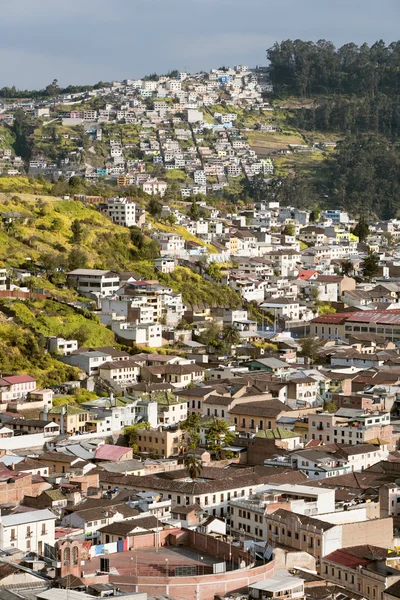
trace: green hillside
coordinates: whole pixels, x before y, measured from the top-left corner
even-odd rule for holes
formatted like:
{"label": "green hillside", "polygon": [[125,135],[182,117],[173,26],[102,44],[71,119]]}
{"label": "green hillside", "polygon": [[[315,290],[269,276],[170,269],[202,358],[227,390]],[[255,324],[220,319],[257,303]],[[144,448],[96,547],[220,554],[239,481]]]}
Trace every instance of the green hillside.
{"label": "green hillside", "polygon": [[65,365],[45,352],[38,337],[30,330],[15,324],[10,324],[0,323],[0,368],[3,375],[10,374],[23,374],[28,373],[38,379],[38,387],[46,387],[59,384],[66,381],[77,379],[79,372],[76,368]]}

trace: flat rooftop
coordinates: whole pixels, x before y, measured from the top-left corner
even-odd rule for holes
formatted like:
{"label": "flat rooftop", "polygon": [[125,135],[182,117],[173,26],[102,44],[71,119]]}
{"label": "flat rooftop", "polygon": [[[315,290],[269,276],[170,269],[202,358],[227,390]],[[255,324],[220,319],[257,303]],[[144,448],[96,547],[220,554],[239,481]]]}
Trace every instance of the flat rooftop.
{"label": "flat rooftop", "polygon": [[[149,549],[126,551],[107,555],[110,561],[110,571],[118,572],[120,575],[165,576],[168,568],[168,576],[199,575],[213,573],[213,565],[224,561],[220,558],[212,556],[188,547],[159,547],[158,552],[153,548]],[[88,575],[100,569],[100,556],[96,556],[86,563],[83,569],[85,575]],[[227,571],[230,567],[227,556]]]}

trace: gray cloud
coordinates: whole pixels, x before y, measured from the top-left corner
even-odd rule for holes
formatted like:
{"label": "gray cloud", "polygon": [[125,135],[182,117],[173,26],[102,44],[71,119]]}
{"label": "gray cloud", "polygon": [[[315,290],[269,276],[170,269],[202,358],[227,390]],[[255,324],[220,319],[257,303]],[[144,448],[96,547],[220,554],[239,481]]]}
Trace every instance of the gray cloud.
{"label": "gray cloud", "polygon": [[398,39],[397,25],[400,15],[400,5],[397,0],[337,0],[333,2],[312,0],[170,0],[73,0],[61,3],[45,0],[34,3],[30,0],[2,0],[0,27],[0,85],[15,85],[21,88],[44,86],[57,76],[62,85],[73,83],[94,83],[101,79],[106,80],[140,76],[150,72],[165,72],[173,68],[195,71],[221,65],[241,62],[252,65],[265,63],[265,49],[275,41],[288,38],[317,39],[329,39],[338,45],[351,41],[358,43],[374,41],[381,38],[388,42]]}

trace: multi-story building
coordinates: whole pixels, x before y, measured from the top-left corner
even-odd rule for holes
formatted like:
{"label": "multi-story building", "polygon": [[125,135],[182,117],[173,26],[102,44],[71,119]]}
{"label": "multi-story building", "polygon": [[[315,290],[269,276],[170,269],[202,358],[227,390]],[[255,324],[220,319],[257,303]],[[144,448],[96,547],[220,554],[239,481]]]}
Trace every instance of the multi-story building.
{"label": "multi-story building", "polygon": [[55,539],[55,526],[56,516],[49,509],[30,511],[2,516],[0,520],[0,548],[16,548],[23,552],[34,552],[40,554],[44,554],[44,549],[46,544],[54,547]]}
{"label": "multi-story building", "polygon": [[103,363],[99,368],[99,374],[102,379],[106,381],[114,387],[122,388],[131,383],[137,381],[140,375],[140,368],[134,360],[129,360],[125,361],[111,361]]}
{"label": "multi-story building", "polygon": [[99,374],[99,370],[101,365],[112,360],[111,354],[104,352],[93,350],[82,351],[84,352],[75,351],[69,355],[60,358],[61,361],[72,366],[78,367],[80,369],[85,372],[90,376],[94,376]]}
{"label": "multi-story building", "polygon": [[120,338],[124,340],[130,341],[138,345],[153,347],[161,347],[163,343],[162,338],[162,326],[158,323],[145,323],[123,322],[112,322],[112,331]]}
{"label": "multi-story building", "polygon": [[75,269],[67,274],[67,279],[78,291],[84,295],[94,295],[98,297],[111,295],[119,289],[120,285],[120,279],[117,274],[109,270],[87,269]]}
{"label": "multi-story building", "polygon": [[142,453],[156,454],[161,458],[167,458],[180,455],[186,451],[187,447],[187,434],[179,429],[171,430],[161,428],[156,430],[150,429],[137,429],[138,439],[137,437],[138,451]]}
{"label": "multi-story building", "polygon": [[53,337],[49,337],[47,343],[49,353],[61,354],[65,356],[70,354],[78,349],[78,344],[77,340],[67,340],[63,338],[55,336],[51,336]]}
{"label": "multi-story building", "polygon": [[395,309],[391,310],[380,310],[330,314],[317,317],[310,322],[310,335],[324,339],[340,339],[345,340],[356,333],[370,333],[382,336],[386,340],[396,342],[400,341],[400,310]]}
{"label": "multi-story building", "polygon": [[40,418],[48,417],[49,422],[57,423],[60,427],[61,434],[67,434],[84,433],[86,430],[86,424],[94,415],[76,406],[68,405],[61,405],[63,406],[54,407],[47,412],[49,413],[40,412]]}
{"label": "multi-story building", "polygon": [[180,236],[176,234],[172,233],[160,233],[156,236],[155,236],[160,246],[160,250],[162,254],[167,254],[173,256],[178,256],[184,252],[185,243],[184,239]]}
{"label": "multi-story building", "polygon": [[[12,376],[0,377],[0,403],[5,404],[13,400],[26,398],[28,394],[36,389],[36,379],[28,375],[16,375]],[[5,411],[6,406],[0,409]]]}
{"label": "multi-story building", "polygon": [[333,517],[332,522],[328,521],[329,515],[324,516],[325,520],[295,513],[281,508],[274,512],[265,516],[266,539],[273,544],[282,544],[298,550],[305,551],[314,556],[318,569],[321,570],[321,562],[323,557],[341,548],[358,544],[380,544],[389,548],[393,542],[393,518],[358,520],[351,522],[349,516],[343,523],[337,523]]}
{"label": "multi-story building", "polygon": [[167,183],[163,181],[160,181],[156,179],[151,179],[142,183],[141,186],[143,190],[146,194],[153,195],[158,195],[162,197],[164,196],[167,188]]}
{"label": "multi-story building", "polygon": [[158,421],[161,426],[172,425],[184,420],[187,418],[188,411],[187,402],[185,401],[179,401],[179,399],[173,400],[172,401],[167,398],[166,400],[158,403]]}
{"label": "multi-story building", "polygon": [[309,415],[308,428],[308,440],[318,440],[324,443],[361,444],[376,438],[380,438],[388,441],[390,449],[392,446],[392,433],[393,429],[390,423],[390,414],[376,412],[370,414],[362,410],[344,409],[340,409],[334,414],[325,412],[315,415]]}
{"label": "multi-story building", "polygon": [[145,211],[139,207],[133,202],[126,198],[109,198],[107,205],[107,213],[113,222],[119,225],[127,227],[137,226],[140,227],[145,223]]}
{"label": "multi-story building", "polygon": [[360,541],[355,540],[355,544],[349,547],[340,547],[322,559],[321,575],[330,582],[341,585],[367,600],[381,600],[386,596],[386,592],[390,593],[390,586],[394,587],[400,580],[400,558],[397,552],[389,551],[384,543],[378,539],[375,543],[369,540],[368,545],[360,545]]}
{"label": "multi-story building", "polygon": [[265,487],[249,498],[230,499],[230,526],[231,532],[241,533],[257,540],[263,541],[267,538],[266,516],[280,508],[286,509],[299,514],[313,516],[323,513],[335,512],[335,494],[333,489],[316,488],[294,484],[272,484]]}
{"label": "multi-story building", "polygon": [[[295,483],[304,480],[304,476],[293,472],[288,473],[281,470],[273,471],[269,473],[256,473],[247,469],[230,469],[225,471],[223,477],[212,469],[207,472],[207,480],[188,481],[186,472],[182,471],[182,479],[168,480],[157,476],[131,477],[118,477],[103,473],[99,474],[101,488],[107,490],[117,486],[121,489],[130,489],[161,492],[164,499],[170,499],[173,505],[180,505],[185,506],[193,504],[199,505],[206,513],[216,516],[226,516],[229,512],[229,504],[232,499],[248,497],[266,485],[267,481],[272,481],[277,477],[280,482],[291,480]],[[144,452],[142,447],[150,448],[154,446],[153,436],[157,436],[160,445],[160,432],[152,432],[151,439],[153,446],[149,446],[148,432],[142,429],[141,440],[137,442]],[[178,448],[179,439],[171,445]],[[164,449],[164,444],[160,447]]]}

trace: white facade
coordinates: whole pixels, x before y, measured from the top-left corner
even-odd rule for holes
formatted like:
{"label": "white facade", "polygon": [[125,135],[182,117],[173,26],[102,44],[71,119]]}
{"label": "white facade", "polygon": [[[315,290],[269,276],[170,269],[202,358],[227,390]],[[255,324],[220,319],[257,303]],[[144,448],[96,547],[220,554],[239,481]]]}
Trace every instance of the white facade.
{"label": "white facade", "polygon": [[41,554],[44,552],[44,545],[47,544],[54,546],[55,540],[55,523],[56,517],[50,510],[46,509],[45,510],[31,511],[4,516],[0,518],[0,548],[17,548],[24,552],[32,551]]}
{"label": "white facade", "polygon": [[137,207],[135,203],[131,201],[126,198],[112,198],[108,200],[107,207],[107,213],[111,220],[115,223],[122,226],[129,227],[136,226],[138,218],[137,211]]}
{"label": "white facade", "polygon": [[63,338],[54,336],[48,339],[48,348],[49,352],[54,353],[61,354],[65,356],[70,354],[78,349],[78,344],[77,340],[67,340]]}
{"label": "white facade", "polygon": [[99,297],[111,295],[119,289],[120,285],[120,280],[118,275],[110,271],[91,269],[77,269],[68,273],[68,279],[71,281],[78,291],[84,294],[93,294]]}
{"label": "white facade", "polygon": [[6,269],[0,269],[0,290],[6,290],[6,283],[7,273]]}
{"label": "white facade", "polygon": [[147,324],[142,323],[138,324],[132,323],[123,323],[117,322],[112,324],[112,331],[118,336],[123,339],[133,341],[135,344],[153,347],[162,347],[162,327],[159,323]]}
{"label": "white facade", "polygon": [[0,378],[0,402],[6,402],[17,399],[24,398],[32,391],[36,390],[36,381],[34,378],[27,375],[23,375],[19,376],[12,376]]}

